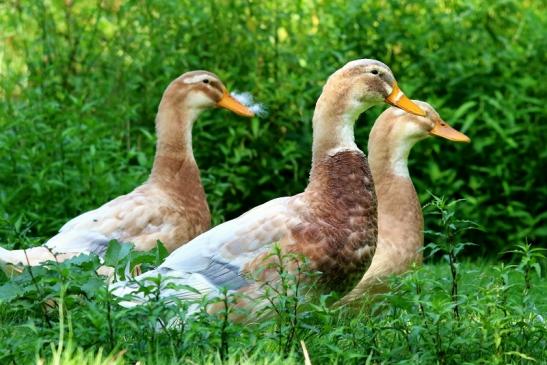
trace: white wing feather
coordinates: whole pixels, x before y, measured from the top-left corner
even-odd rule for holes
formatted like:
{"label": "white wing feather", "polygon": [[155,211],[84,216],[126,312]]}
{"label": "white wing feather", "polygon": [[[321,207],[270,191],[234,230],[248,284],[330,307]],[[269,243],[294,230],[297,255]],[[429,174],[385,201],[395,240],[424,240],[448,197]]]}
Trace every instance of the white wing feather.
{"label": "white wing feather", "polygon": [[[268,202],[249,211],[237,218],[219,225],[200,235],[168,256],[164,263],[156,269],[135,278],[137,282],[142,282],[151,277],[161,276],[168,278],[162,282],[161,297],[168,298],[176,296],[183,299],[198,298],[203,295],[216,295],[222,287],[234,290],[246,285],[246,280],[240,275],[243,267],[263,252],[267,252],[273,243],[278,241],[287,234],[291,218],[289,202],[291,198],[279,198]],[[120,297],[133,291],[139,286],[134,283],[128,282],[119,282],[114,285],[114,294]],[[167,284],[186,285],[198,290],[200,295],[188,290],[166,289]],[[129,306],[135,305],[135,302],[123,302],[122,305]],[[136,302],[146,299],[142,298]]]}
{"label": "white wing feather", "polygon": [[95,253],[103,255],[109,242],[114,239],[127,242],[134,235],[144,233],[153,233],[163,228],[159,224],[153,225],[154,218],[160,216],[158,210],[161,206],[162,196],[157,190],[149,196],[143,192],[141,187],[129,194],[117,198],[94,210],[82,214],[70,220],[62,227],[57,235],[44,244],[55,253]]}
{"label": "white wing feather", "polygon": [[290,198],[285,197],[273,200],[254,208],[237,218],[219,225],[200,235],[168,256],[165,261],[159,268],[168,268],[172,270],[183,272],[194,272],[206,269],[212,258],[240,268],[246,263],[253,259],[270,245],[283,237],[287,232],[287,224],[288,202]]}

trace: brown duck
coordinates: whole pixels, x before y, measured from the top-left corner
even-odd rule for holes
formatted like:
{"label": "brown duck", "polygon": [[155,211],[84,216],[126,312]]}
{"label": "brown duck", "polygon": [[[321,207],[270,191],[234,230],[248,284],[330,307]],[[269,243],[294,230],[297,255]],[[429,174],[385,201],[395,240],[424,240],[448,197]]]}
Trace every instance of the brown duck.
{"label": "brown duck", "polygon": [[405,112],[397,108],[390,108],[383,112],[376,121],[370,133],[368,144],[368,159],[374,181],[378,205],[378,238],[376,250],[370,266],[358,284],[339,302],[348,304],[361,298],[366,294],[387,290],[386,278],[391,275],[400,274],[408,270],[411,265],[422,261],[422,250],[424,239],[423,229],[424,224],[421,206],[408,171],[408,155],[415,143],[431,136],[437,136],[456,142],[470,142],[469,138],[443,121],[433,107],[427,103],[415,100],[414,103],[418,105],[426,112],[426,116],[419,116]]}
{"label": "brown duck", "polygon": [[159,239],[170,252],[208,229],[210,225],[210,214],[198,167],[194,158],[192,147],[192,125],[201,112],[208,108],[221,107],[243,116],[249,117],[253,116],[253,112],[230,95],[221,81],[215,74],[205,71],[192,71],[184,74],[172,81],[165,91],[159,106],[156,121],[157,140],[156,153],[151,174],[147,181],[128,194],[119,197],[94,210],[85,213],[69,221],[61,228],[60,232],[41,246],[25,250],[14,250],[10,251],[0,248],[0,263],[15,265],[37,265],[47,260],[61,261],[83,253],[95,253],[101,256],[106,252],[109,241],[114,239],[135,244],[137,250],[145,251],[154,247]]}

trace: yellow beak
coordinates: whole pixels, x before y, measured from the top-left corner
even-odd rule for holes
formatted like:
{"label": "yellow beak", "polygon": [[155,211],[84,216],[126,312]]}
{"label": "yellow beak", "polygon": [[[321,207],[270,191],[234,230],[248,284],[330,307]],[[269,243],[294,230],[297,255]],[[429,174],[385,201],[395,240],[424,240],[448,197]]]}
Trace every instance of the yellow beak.
{"label": "yellow beak", "polygon": [[254,112],[231,96],[226,90],[217,105],[219,107],[224,108],[229,110],[241,116],[249,117],[253,117],[255,115]]}
{"label": "yellow beak", "polygon": [[469,137],[453,128],[443,121],[439,119],[438,121],[437,119],[433,128],[429,133],[432,135],[438,136],[455,142],[461,142],[468,143],[471,141]]}
{"label": "yellow beak", "polygon": [[427,114],[420,107],[413,102],[407,97],[403,93],[398,86],[395,81],[392,86],[392,91],[388,97],[384,100],[389,104],[401,109],[407,112],[420,116],[424,116]]}

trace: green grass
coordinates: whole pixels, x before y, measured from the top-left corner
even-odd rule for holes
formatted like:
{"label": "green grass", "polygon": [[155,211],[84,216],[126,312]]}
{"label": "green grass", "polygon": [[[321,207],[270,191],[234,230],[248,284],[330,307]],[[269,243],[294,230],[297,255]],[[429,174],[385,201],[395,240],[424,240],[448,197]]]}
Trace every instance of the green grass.
{"label": "green grass", "polygon": [[[196,318],[185,323],[185,327],[161,332],[156,331],[158,317],[164,319],[185,311],[185,306],[170,308],[158,303],[130,310],[114,305],[104,289],[98,288],[87,297],[82,295],[81,282],[75,283],[73,277],[93,275],[74,264],[65,282],[46,280],[47,275],[35,273],[44,298],[30,289],[27,293],[0,305],[0,361],[6,364],[28,363],[39,357],[51,362],[60,356],[66,363],[90,361],[97,354],[117,354],[126,349],[120,358],[129,363],[140,361],[145,364],[198,363],[221,363],[224,356],[227,363],[302,363],[301,339],[305,342],[313,363],[359,364],[363,362],[408,364],[413,363],[477,364],[540,363],[547,361],[547,328],[543,320],[547,315],[547,305],[544,294],[547,289],[547,283],[535,274],[530,275],[531,288],[526,292],[523,270],[505,265],[481,261],[461,263],[459,276],[460,293],[457,300],[460,310],[459,318],[455,317],[450,292],[449,266],[443,263],[429,264],[393,282],[394,291],[372,302],[363,299],[363,307],[334,309],[326,304],[330,300],[325,296],[312,304],[300,300],[295,324],[287,318],[280,321],[276,317],[248,326],[230,324],[223,330],[221,317],[201,313]],[[58,355],[61,332],[64,343],[69,343],[63,354]],[[284,342],[293,329],[296,335],[287,348]],[[224,335],[225,349],[221,350],[221,339]],[[31,279],[26,285],[34,286]],[[5,294],[5,286],[0,293]]]}
{"label": "green grass", "polygon": [[[458,239],[458,233],[468,232],[475,225],[460,217],[463,202],[434,197],[425,209],[427,218],[436,217],[442,226],[440,231],[427,231],[428,242],[424,252],[428,263],[402,276],[391,278],[391,291],[383,295],[367,296],[350,307],[335,306],[340,294],[319,292],[313,282],[303,283],[298,275],[282,271],[283,265],[278,268],[282,285],[273,291],[264,291],[272,303],[265,310],[267,315],[250,324],[241,324],[225,319],[236,310],[230,295],[194,302],[178,301],[169,303],[154,296],[161,283],[157,280],[140,287],[152,300],[129,310],[119,305],[121,298],[114,297],[104,279],[95,273],[101,263],[96,256],[80,256],[61,263],[51,262],[42,266],[27,268],[22,274],[9,278],[0,274],[0,362],[8,364],[30,363],[38,359],[53,363],[89,363],[107,361],[154,364],[203,363],[300,363],[304,360],[301,343],[305,343],[314,364],[331,363],[347,364],[378,363],[411,364],[507,364],[542,363],[547,361],[547,303],[544,298],[547,287],[543,273],[546,263],[544,249],[525,243],[512,247],[513,264],[482,259],[462,260],[463,250],[470,245]],[[130,244],[111,243],[105,257],[105,263],[114,266],[122,279],[128,264],[140,263],[143,270],[157,266],[167,253],[161,247],[148,253],[134,252]],[[227,308],[214,315],[204,310],[209,303],[227,302]],[[297,258],[274,251],[280,260]],[[195,304],[200,308],[190,314],[190,306]]]}
{"label": "green grass", "polygon": [[[303,359],[301,343],[305,343],[313,363],[359,364],[363,363],[518,364],[547,361],[547,303],[545,299],[547,284],[544,279],[545,250],[526,243],[512,247],[513,263],[496,262],[482,259],[460,261],[463,251],[470,244],[457,240],[457,235],[475,226],[459,217],[463,202],[434,197],[425,209],[428,217],[438,217],[442,230],[427,232],[428,242],[424,251],[429,263],[402,276],[391,278],[391,291],[383,295],[367,296],[350,307],[335,306],[339,293],[319,293],[313,282],[304,284],[297,275],[282,271],[286,264],[278,267],[282,285],[265,293],[272,303],[264,310],[269,314],[250,324],[241,324],[225,319],[236,310],[230,295],[192,303],[184,301],[169,303],[154,296],[160,283],[157,279],[141,287],[140,291],[153,299],[132,309],[123,308],[96,271],[101,264],[96,256],[80,256],[61,263],[51,262],[43,266],[28,268],[20,275],[0,278],[0,361],[9,364],[27,363],[39,358],[51,363],[97,362],[110,360],[131,363],[138,361],[149,364],[202,363],[301,363]],[[167,253],[161,247],[148,253],[134,252],[130,244],[111,243],[105,257],[105,263],[114,266],[122,279],[128,264],[140,264],[144,271],[158,265]],[[205,310],[208,303],[227,302],[227,308],[214,315]],[[298,259],[275,251],[281,261]],[[195,304],[201,309],[190,314],[190,306]]]}
{"label": "green grass", "polygon": [[[278,259],[279,284],[263,292],[270,305],[258,311],[259,319],[252,324],[242,324],[229,320],[231,313],[250,316],[234,306],[234,297],[225,292],[221,297],[195,302],[162,300],[157,296],[161,279],[142,285],[140,291],[151,299],[146,303],[127,310],[119,305],[121,298],[113,297],[108,284],[94,272],[101,264],[95,256],[80,256],[62,263],[52,262],[40,267],[27,268],[20,276],[0,279],[0,345],[0,359],[4,363],[16,363],[39,357],[48,359],[95,358],[100,359],[103,353],[120,354],[129,362],[139,361],[150,364],[195,363],[300,363],[303,359],[301,343],[305,343],[313,363],[359,364],[363,363],[516,364],[547,361],[547,304],[545,297],[547,285],[542,274],[546,262],[544,249],[526,243],[513,246],[514,264],[482,260],[461,261],[462,251],[471,244],[456,239],[457,235],[474,227],[471,222],[459,218],[459,208],[466,203],[436,197],[426,206],[427,217],[438,215],[442,230],[426,233],[431,240],[423,251],[429,263],[402,276],[391,278],[391,291],[377,296],[368,295],[350,306],[336,306],[338,293],[323,293],[313,282],[313,271],[304,281],[302,276],[284,270],[288,263],[300,258],[293,255],[283,255],[278,248],[273,253]],[[114,266],[122,279],[128,264],[141,263],[143,270],[158,265],[165,253],[161,248],[148,253],[133,252],[131,245],[112,242],[105,256],[105,263]],[[225,303],[224,309],[212,315],[204,309],[209,303]],[[305,274],[309,267],[304,260],[300,266]],[[431,257],[441,257],[437,263]]]}

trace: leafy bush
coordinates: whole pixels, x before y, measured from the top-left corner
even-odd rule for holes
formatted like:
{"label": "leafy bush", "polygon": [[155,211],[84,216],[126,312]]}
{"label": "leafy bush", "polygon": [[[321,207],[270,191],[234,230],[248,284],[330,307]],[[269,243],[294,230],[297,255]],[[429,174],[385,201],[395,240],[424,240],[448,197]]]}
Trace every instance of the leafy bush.
{"label": "leafy bush", "polygon": [[[23,248],[49,237],[69,218],[128,191],[146,179],[153,158],[154,140],[154,115],[162,93],[169,81],[188,69],[208,69],[218,73],[230,89],[249,90],[270,109],[267,118],[245,121],[222,111],[210,111],[194,127],[194,147],[216,224],[274,197],[300,192],[306,184],[310,162],[311,118],[314,104],[328,75],[349,60],[363,57],[378,58],[391,66],[403,89],[411,97],[431,102],[445,119],[472,137],[472,145],[458,146],[439,141],[421,143],[411,155],[411,171],[423,200],[430,189],[434,194],[466,198],[465,217],[489,229],[471,234],[479,251],[490,255],[506,250],[510,243],[523,241],[544,242],[547,237],[545,161],[546,107],[543,99],[546,92],[544,62],[547,40],[539,29],[546,28],[546,12],[539,1],[486,2],[477,0],[451,2],[347,1],[214,1],[82,1],[48,2],[7,0],[0,5],[0,20],[3,32],[0,50],[0,172],[0,242]],[[357,123],[357,141],[364,148],[371,125],[381,108],[374,108]]]}

